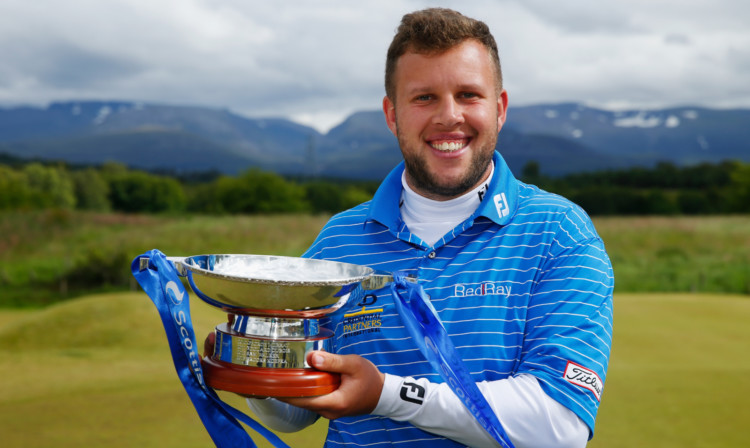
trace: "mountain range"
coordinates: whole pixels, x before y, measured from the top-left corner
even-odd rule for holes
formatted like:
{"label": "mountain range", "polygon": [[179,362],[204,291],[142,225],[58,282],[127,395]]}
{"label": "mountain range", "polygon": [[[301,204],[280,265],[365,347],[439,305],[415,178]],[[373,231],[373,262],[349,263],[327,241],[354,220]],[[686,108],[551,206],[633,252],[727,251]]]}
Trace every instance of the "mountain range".
{"label": "mountain range", "polygon": [[[356,112],[326,133],[280,118],[247,118],[225,109],[116,101],[71,101],[54,103],[46,107],[23,106],[0,108],[0,153],[28,159],[59,160],[77,164],[98,164],[115,160],[134,168],[182,172],[215,171],[233,175],[253,167],[288,175],[317,176],[373,180],[382,179],[401,158],[396,139],[387,128],[381,111]],[[530,161],[538,162],[542,174],[554,176],[578,172],[653,165],[664,160],[681,166],[705,162],[714,163],[730,159],[750,162],[750,109],[713,109],[697,107],[681,107],[653,110],[608,111],[574,103],[511,107],[498,141],[498,149],[516,174]]]}

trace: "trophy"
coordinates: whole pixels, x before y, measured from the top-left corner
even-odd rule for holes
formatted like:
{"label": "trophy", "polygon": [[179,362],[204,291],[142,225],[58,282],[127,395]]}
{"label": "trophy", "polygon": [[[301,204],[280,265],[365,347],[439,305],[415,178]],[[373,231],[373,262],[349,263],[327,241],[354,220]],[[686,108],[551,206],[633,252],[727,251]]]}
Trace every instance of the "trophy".
{"label": "trophy", "polygon": [[211,388],[253,397],[306,397],[327,394],[337,389],[340,383],[339,375],[314,369],[306,363],[307,354],[314,350],[331,351],[334,333],[320,325],[320,319],[338,309],[348,300],[361,300],[367,291],[382,288],[393,280],[392,276],[364,266],[331,261],[279,256],[222,254],[193,256],[184,258],[170,257],[179,275],[185,277],[193,292],[206,303],[228,313],[228,322],[216,325],[214,351],[201,360],[205,383]]}

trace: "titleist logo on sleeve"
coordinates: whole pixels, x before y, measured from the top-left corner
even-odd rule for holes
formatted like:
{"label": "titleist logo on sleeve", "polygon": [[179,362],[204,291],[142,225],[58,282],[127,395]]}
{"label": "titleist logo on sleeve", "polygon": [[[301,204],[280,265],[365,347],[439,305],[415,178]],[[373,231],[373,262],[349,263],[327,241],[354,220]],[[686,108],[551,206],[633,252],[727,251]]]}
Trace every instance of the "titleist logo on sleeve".
{"label": "titleist logo on sleeve", "polygon": [[603,388],[603,383],[598,375],[593,371],[577,364],[569,361],[564,372],[564,379],[570,383],[589,390],[593,392],[597,400],[600,401]]}

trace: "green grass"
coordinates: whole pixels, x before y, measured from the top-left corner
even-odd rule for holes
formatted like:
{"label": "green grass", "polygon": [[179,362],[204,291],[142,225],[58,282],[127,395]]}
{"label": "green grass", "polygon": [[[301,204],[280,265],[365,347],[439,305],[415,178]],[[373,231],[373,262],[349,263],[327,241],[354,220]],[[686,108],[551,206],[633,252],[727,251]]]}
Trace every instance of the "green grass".
{"label": "green grass", "polygon": [[[40,310],[0,311],[0,376],[3,380],[0,390],[0,429],[3,448],[55,447],[207,447],[212,443],[175,373],[165,336],[156,310],[143,292],[93,296],[69,301]],[[199,339],[225,318],[225,314],[194,300],[193,320]],[[282,436],[290,446],[309,446],[306,440],[323,440],[327,423],[323,421],[300,433]],[[243,409],[244,402],[234,395],[221,392],[226,402]]]}
{"label": "green grass", "polygon": [[[137,289],[129,268],[130,261],[138,255],[156,247],[171,256],[185,256],[209,253],[242,253],[298,256],[310,245],[327,218],[320,216],[293,215],[273,216],[161,216],[90,213],[48,210],[32,212],[0,212],[0,307],[44,306],[67,298],[98,291]],[[77,287],[70,278],[70,272],[78,271],[86,285]]]}
{"label": "green grass", "polygon": [[[144,293],[124,293],[85,297],[38,310],[0,310],[0,430],[3,448],[57,447],[204,447],[213,445],[175,374],[164,334],[156,310]],[[747,296],[687,294],[616,294],[614,343],[611,363],[592,447],[729,447],[750,446],[748,397],[750,392],[750,300]],[[203,335],[225,318],[224,314],[193,299],[193,323],[198,335]],[[299,433],[281,435],[291,447],[321,447],[327,424],[323,421]],[[241,409],[243,401],[232,395],[220,393],[226,401]]]}
{"label": "green grass", "polygon": [[750,216],[706,216],[702,217],[617,217],[595,219],[595,225],[605,243],[615,271],[615,287],[618,292],[720,292],[750,294]]}
{"label": "green grass", "polygon": [[746,425],[750,418],[747,400],[750,395],[750,342],[750,299],[742,296],[676,294],[672,295],[630,294],[615,296],[615,330],[612,356],[595,438],[590,447],[631,447],[636,446],[681,447],[729,447],[750,446],[750,437]]}

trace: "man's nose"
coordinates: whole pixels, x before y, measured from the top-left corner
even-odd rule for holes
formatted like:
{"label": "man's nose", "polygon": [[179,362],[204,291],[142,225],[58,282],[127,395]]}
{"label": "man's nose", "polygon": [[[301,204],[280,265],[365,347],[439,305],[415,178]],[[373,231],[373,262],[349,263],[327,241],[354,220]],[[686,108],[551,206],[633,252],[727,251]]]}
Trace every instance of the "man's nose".
{"label": "man's nose", "polygon": [[457,102],[455,98],[446,96],[440,102],[434,118],[434,123],[447,127],[454,127],[459,124],[463,123],[464,119],[462,106]]}

